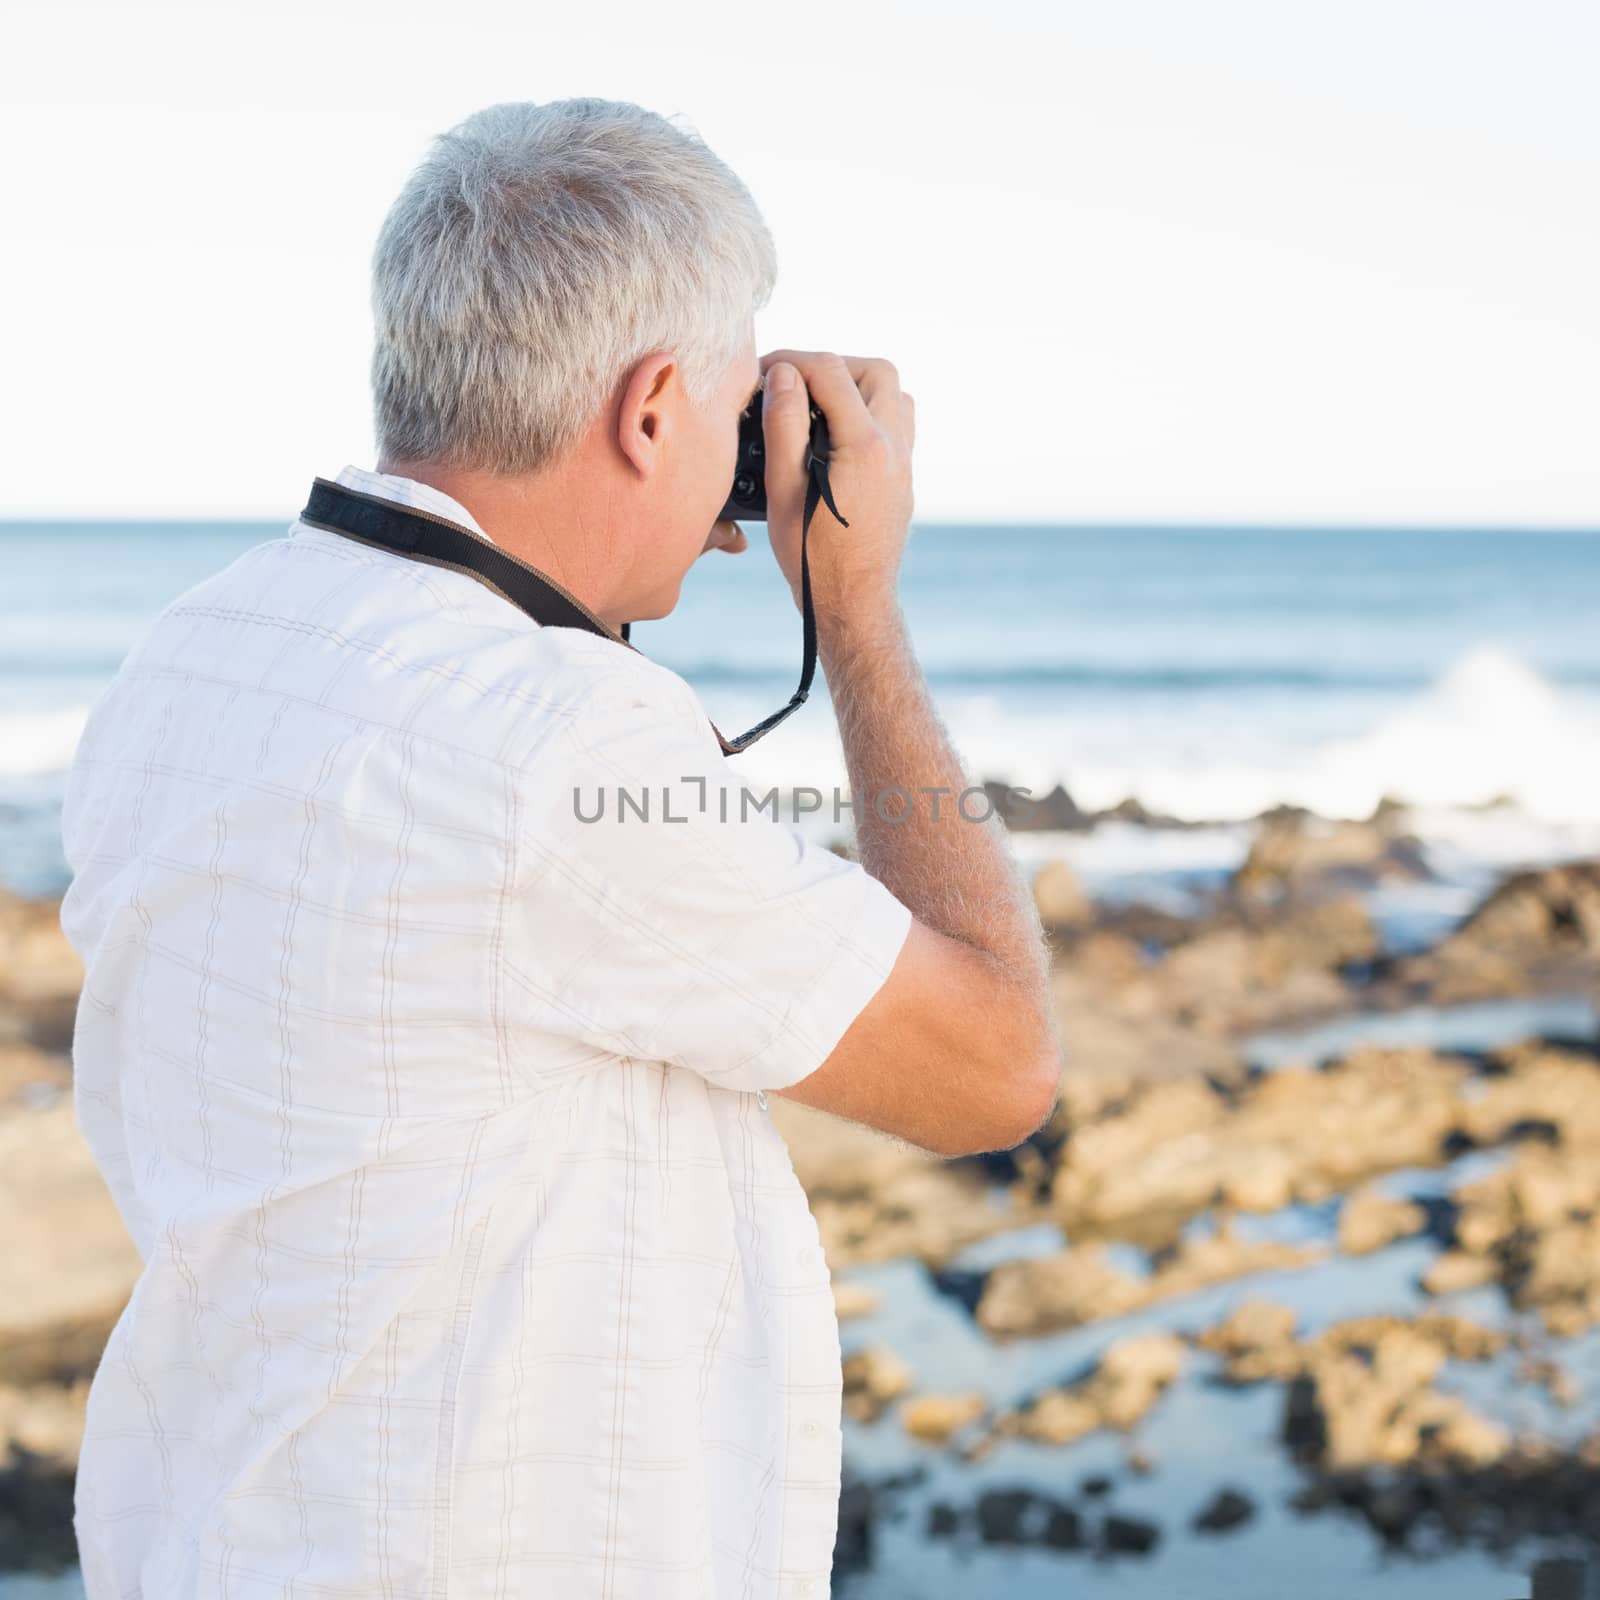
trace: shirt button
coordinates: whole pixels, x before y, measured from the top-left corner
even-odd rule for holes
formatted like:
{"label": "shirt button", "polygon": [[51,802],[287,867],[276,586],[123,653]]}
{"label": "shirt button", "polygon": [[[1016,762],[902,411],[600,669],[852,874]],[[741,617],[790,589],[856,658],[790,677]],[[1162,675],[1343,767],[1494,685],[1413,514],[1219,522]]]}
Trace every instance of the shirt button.
{"label": "shirt button", "polygon": [[802,1424],[801,1429],[802,1434],[807,1437],[816,1437],[820,1435],[822,1430],[820,1424],[814,1421],[807,1421]]}

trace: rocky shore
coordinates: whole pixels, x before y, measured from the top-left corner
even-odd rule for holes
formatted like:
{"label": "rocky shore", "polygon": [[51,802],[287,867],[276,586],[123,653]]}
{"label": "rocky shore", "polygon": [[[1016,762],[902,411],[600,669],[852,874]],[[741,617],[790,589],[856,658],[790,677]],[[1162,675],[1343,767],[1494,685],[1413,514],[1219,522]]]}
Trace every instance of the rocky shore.
{"label": "rocky shore", "polygon": [[[852,1428],[902,1438],[908,1466],[870,1481],[851,1473],[841,1509],[839,1576],[871,1566],[876,1524],[904,1495],[920,1495],[923,1537],[956,1548],[1013,1545],[1137,1558],[1158,1552],[1165,1537],[1226,1537],[1257,1522],[1260,1496],[1219,1473],[1203,1500],[1159,1519],[1121,1509],[1111,1480],[1161,1483],[1140,1433],[1186,1385],[1271,1394],[1295,1515],[1359,1518],[1385,1544],[1591,1535],[1600,1529],[1600,1431],[1581,1422],[1589,1398],[1565,1351],[1600,1322],[1600,1040],[1527,1038],[1480,1050],[1360,1046],[1263,1070],[1245,1048],[1251,1034],[1332,1017],[1512,997],[1600,993],[1600,861],[1512,873],[1430,948],[1389,950],[1371,909],[1375,892],[1428,879],[1428,857],[1397,807],[1359,824],[1284,812],[1261,818],[1246,860],[1186,916],[1164,906],[1095,902],[1061,861],[1038,870],[1033,889],[1056,954],[1053,979],[1066,1055],[1061,1097],[1049,1124],[1017,1151],[951,1163],[773,1097],[834,1272],[845,1349],[845,1412]],[[87,1383],[140,1265],[75,1128],[67,1052],[80,977],[51,903],[0,895],[0,1367],[0,1570],[70,1562],[71,1481]],[[922,1381],[914,1355],[858,1333],[880,1304],[863,1271],[905,1262],[996,1351],[1027,1349],[1104,1323],[1112,1336],[1093,1359],[1012,1394]],[[1361,1274],[1402,1249],[1422,1250],[1411,1311],[1372,1309],[1307,1326],[1294,1307],[1258,1288],[1344,1263]],[[1454,1373],[1495,1370],[1580,1422],[1539,1432],[1511,1426],[1463,1393]],[[1035,1466],[1108,1438],[1121,1442],[1121,1472],[1093,1475],[1069,1495],[1045,1484]],[[1016,1482],[922,1492],[935,1462],[963,1472],[1014,1462]],[[1052,828],[1093,825],[1053,798],[1043,809]],[[1031,1248],[1009,1257],[1005,1241],[1026,1231]]]}

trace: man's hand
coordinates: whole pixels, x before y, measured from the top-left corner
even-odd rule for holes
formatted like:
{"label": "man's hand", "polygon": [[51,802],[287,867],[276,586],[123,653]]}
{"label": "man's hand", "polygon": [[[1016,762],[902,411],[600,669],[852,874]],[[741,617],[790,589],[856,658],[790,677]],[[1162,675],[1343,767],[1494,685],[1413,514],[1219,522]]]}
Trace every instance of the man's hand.
{"label": "man's hand", "polygon": [[[800,540],[807,481],[804,461],[810,434],[808,395],[826,415],[829,437],[828,483],[847,529],[819,501],[806,548],[819,627],[876,620],[893,607],[900,560],[913,512],[912,453],[915,427],[912,396],[902,391],[897,370],[888,360],[780,348],[761,356],[760,365],[769,382],[763,403],[769,533],[775,556],[800,604]],[[776,386],[773,376],[788,373],[797,377],[792,387]]]}

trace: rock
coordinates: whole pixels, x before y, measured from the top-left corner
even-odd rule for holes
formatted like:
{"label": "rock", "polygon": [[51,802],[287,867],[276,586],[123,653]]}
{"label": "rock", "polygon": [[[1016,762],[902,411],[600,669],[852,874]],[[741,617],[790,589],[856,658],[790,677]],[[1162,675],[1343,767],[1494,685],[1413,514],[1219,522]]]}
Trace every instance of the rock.
{"label": "rock", "polygon": [[1255,1510],[1254,1502],[1243,1492],[1229,1488],[1220,1488],[1212,1499],[1193,1519],[1191,1525],[1196,1532],[1215,1533],[1228,1531],[1241,1525],[1253,1517]]}
{"label": "rock", "polygon": [[1503,881],[1436,949],[1412,960],[1405,969],[1409,980],[1426,985],[1437,1003],[1526,992],[1546,974],[1584,972],[1591,974],[1600,958],[1600,861],[1591,860],[1515,873]]}
{"label": "rock", "polygon": [[1079,1550],[1085,1547],[1083,1521],[1079,1513],[1071,1507],[1057,1504],[1050,1509],[1041,1537],[1040,1542],[1047,1547],[1060,1550]]}
{"label": "rock", "polygon": [[1544,1388],[1554,1402],[1564,1408],[1574,1407],[1582,1397],[1581,1387],[1573,1376],[1555,1360],[1528,1358],[1520,1364],[1517,1374],[1519,1381],[1538,1385]]}
{"label": "rock", "polygon": [[1428,1464],[1439,1466],[1482,1464],[1502,1456],[1510,1446],[1505,1430],[1471,1412],[1459,1398],[1442,1394],[1431,1385],[1446,1356],[1443,1346],[1415,1329],[1386,1318],[1360,1319],[1333,1330],[1304,1350],[1301,1370],[1285,1391],[1283,1439],[1295,1455],[1335,1472],[1376,1465]]}
{"label": "rock", "polygon": [[1185,1353],[1182,1342],[1171,1334],[1153,1333],[1120,1340],[1109,1347],[1090,1376],[1072,1385],[1045,1390],[1019,1409],[1003,1413],[995,1420],[988,1437],[1020,1436],[1037,1443],[1064,1445],[1101,1428],[1129,1431],[1146,1415],[1161,1394],[1181,1373]]}
{"label": "rock", "polygon": [[1390,880],[1425,880],[1432,876],[1419,840],[1394,831],[1394,812],[1370,822],[1330,821],[1304,815],[1265,819],[1259,827],[1248,854],[1232,880],[1234,892],[1244,898],[1272,901],[1315,892],[1368,887]]}
{"label": "rock", "polygon": [[1175,1248],[1159,1256],[1146,1290],[1147,1302],[1180,1296],[1211,1285],[1262,1272],[1294,1269],[1322,1260],[1327,1252],[1322,1245],[1295,1245],[1271,1239],[1249,1241],[1238,1238],[1226,1216],[1219,1221],[1214,1232],[1184,1237]]}
{"label": "rock", "polygon": [[1112,1344],[1101,1358],[1099,1369],[1103,1377],[1112,1384],[1160,1387],[1175,1380],[1182,1371],[1185,1353],[1182,1341],[1174,1334],[1153,1332],[1127,1338]]}
{"label": "rock", "polygon": [[66,1470],[75,1469],[83,1433],[90,1377],[84,1376],[69,1384],[40,1383],[22,1387],[0,1383],[0,1458],[7,1448],[23,1452],[39,1462]]}
{"label": "rock", "polygon": [[65,1053],[70,1047],[77,997],[82,983],[83,965],[61,931],[59,898],[23,898],[0,887],[0,1040],[25,1043]]}
{"label": "rock", "polygon": [[1014,1545],[1034,1542],[1036,1526],[1040,1532],[1053,1503],[1027,1488],[989,1489],[978,1496],[975,1506],[975,1514],[980,1539],[985,1543]]}
{"label": "rock", "polygon": [[1100,1428],[1103,1420],[1099,1408],[1090,1398],[1067,1389],[1055,1389],[1044,1392],[1027,1405],[1003,1431],[1014,1431],[1037,1443],[1064,1446]]}
{"label": "rock", "polygon": [[43,1110],[71,1096],[72,1089],[70,1061],[66,1056],[45,1051],[29,1044],[0,1042],[0,1117],[33,1110]]}
{"label": "rock", "polygon": [[1135,1088],[1087,1126],[1072,1127],[1051,1186],[1051,1204],[1066,1227],[1110,1228],[1137,1217],[1192,1215],[1219,1202],[1266,1208],[1338,1191],[1378,1172],[1437,1163],[1462,1116],[1470,1063],[1424,1050],[1360,1049],[1324,1070],[1281,1068],[1225,1096],[1205,1081],[1192,1078]]}
{"label": "rock", "polygon": [[836,1279],[833,1283],[836,1316],[842,1321],[876,1313],[880,1307],[881,1297],[877,1291],[861,1284]]}
{"label": "rock", "polygon": [[78,1127],[70,1099],[43,1109],[0,1118],[0,1253],[0,1382],[26,1384],[91,1375],[143,1265]]}
{"label": "rock", "polygon": [[1100,1546],[1103,1551],[1113,1554],[1147,1554],[1154,1549],[1160,1538],[1159,1526],[1151,1522],[1118,1514],[1107,1514],[1101,1526]]}
{"label": "rock", "polygon": [[959,1395],[926,1395],[904,1402],[900,1409],[901,1421],[907,1435],[933,1443],[946,1443],[951,1436],[983,1415],[988,1406],[983,1395],[972,1393]]}
{"label": "rock", "polygon": [[979,1165],[945,1160],[870,1128],[774,1095],[768,1111],[789,1149],[794,1170],[808,1197],[830,1267],[835,1270],[912,1255],[936,1267],[970,1243],[1031,1218],[994,1205],[991,1180]]}
{"label": "rock", "polygon": [[914,1381],[910,1369],[895,1353],[885,1348],[876,1346],[859,1350],[844,1358],[842,1364],[843,1409],[854,1420],[864,1423],[874,1421],[891,1401],[910,1391]]}
{"label": "rock", "polygon": [[1093,920],[1094,904],[1084,892],[1071,868],[1065,862],[1057,861],[1046,865],[1035,875],[1032,885],[1033,899],[1041,921],[1047,927],[1078,928]]}
{"label": "rock", "polygon": [[1426,1224],[1426,1214],[1421,1206],[1406,1200],[1390,1198],[1374,1187],[1368,1186],[1349,1195],[1341,1206],[1338,1225],[1338,1246],[1345,1254],[1358,1255],[1373,1252],[1401,1238],[1420,1232]]}
{"label": "rock", "polygon": [[1444,1252],[1429,1266],[1420,1283],[1424,1291],[1433,1295],[1444,1295],[1459,1292],[1493,1282],[1497,1274],[1496,1265],[1492,1258],[1470,1254],[1464,1251],[1452,1249]]}
{"label": "rock", "polygon": [[1043,796],[1025,794],[1013,787],[994,780],[986,780],[982,786],[993,810],[1011,831],[1037,831],[1046,830],[1085,831],[1093,826],[1093,818],[1081,810],[1063,787],[1059,784]]}
{"label": "rock", "polygon": [[1144,1302],[1148,1292],[1146,1284],[1110,1266],[1105,1246],[1093,1243],[1071,1248],[1053,1256],[1004,1263],[988,1275],[976,1311],[976,1319],[985,1332],[997,1337],[1028,1335],[1068,1328],[1103,1317],[1116,1316]]}
{"label": "rock", "polygon": [[1228,1362],[1223,1375],[1229,1383],[1254,1383],[1268,1377],[1285,1377],[1298,1369],[1299,1355],[1293,1340],[1296,1317],[1292,1308],[1261,1300],[1244,1301],[1222,1322],[1201,1333],[1196,1341],[1202,1348],[1222,1354]]}

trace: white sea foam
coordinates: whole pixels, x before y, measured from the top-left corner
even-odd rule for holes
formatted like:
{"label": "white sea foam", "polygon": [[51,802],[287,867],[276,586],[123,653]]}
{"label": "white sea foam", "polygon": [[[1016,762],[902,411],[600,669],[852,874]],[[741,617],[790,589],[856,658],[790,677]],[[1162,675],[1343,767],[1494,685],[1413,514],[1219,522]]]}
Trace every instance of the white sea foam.
{"label": "white sea foam", "polygon": [[[1012,708],[992,696],[965,697],[945,704],[943,712],[970,771],[1025,786],[1038,796],[1060,781],[1085,809],[1104,808],[1132,796],[1154,812],[1191,820],[1243,819],[1285,802],[1337,817],[1365,817],[1385,795],[1404,801],[1432,819],[1424,831],[1471,857],[1509,862],[1568,855],[1600,847],[1600,703],[1556,690],[1515,655],[1486,646],[1462,657],[1426,691],[1354,736],[1294,746],[1259,736],[1233,722],[1199,728],[1179,710],[1121,723],[1102,698],[1091,704],[1067,692],[1056,707]],[[847,783],[837,736],[826,714],[798,717],[737,761],[737,771],[752,788],[812,786],[825,792],[821,827],[831,823],[831,793]],[[0,712],[0,777],[56,773],[68,766],[90,706]],[[1504,797],[1510,809],[1473,815],[1465,810]],[[1234,849],[1233,839],[1193,849]],[[722,715],[724,731],[740,725],[737,716]]]}
{"label": "white sea foam", "polygon": [[0,711],[0,777],[24,777],[63,771],[69,764],[91,707],[85,703],[56,708]]}

